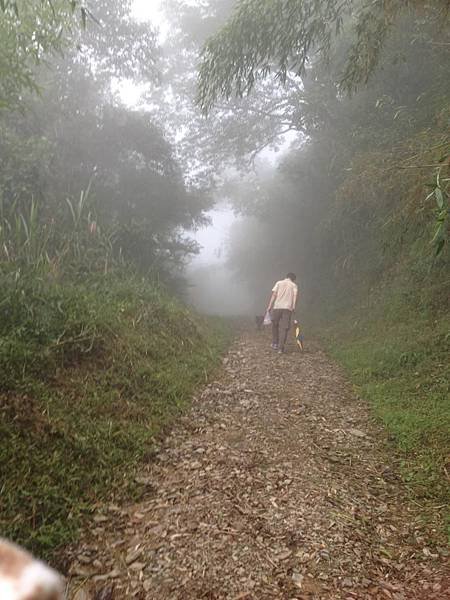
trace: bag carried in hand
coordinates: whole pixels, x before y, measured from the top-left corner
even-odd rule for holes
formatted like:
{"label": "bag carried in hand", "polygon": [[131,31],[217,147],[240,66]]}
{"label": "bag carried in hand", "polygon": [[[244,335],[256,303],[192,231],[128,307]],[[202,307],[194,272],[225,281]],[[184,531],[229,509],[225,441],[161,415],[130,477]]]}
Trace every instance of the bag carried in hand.
{"label": "bag carried in hand", "polygon": [[269,325],[273,322],[272,321],[269,310],[267,311],[264,318],[263,324],[265,325]]}

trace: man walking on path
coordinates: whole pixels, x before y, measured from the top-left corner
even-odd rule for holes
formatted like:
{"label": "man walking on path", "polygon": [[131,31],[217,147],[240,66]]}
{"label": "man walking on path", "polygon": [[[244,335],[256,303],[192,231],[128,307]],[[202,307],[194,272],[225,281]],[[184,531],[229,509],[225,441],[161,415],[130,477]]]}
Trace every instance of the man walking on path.
{"label": "man walking on path", "polygon": [[272,290],[272,293],[268,308],[271,315],[272,323],[272,348],[276,350],[280,353],[284,352],[286,342],[288,333],[291,323],[291,319],[296,307],[298,292],[298,288],[295,283],[296,277],[294,273],[288,273],[285,279],[276,282]]}

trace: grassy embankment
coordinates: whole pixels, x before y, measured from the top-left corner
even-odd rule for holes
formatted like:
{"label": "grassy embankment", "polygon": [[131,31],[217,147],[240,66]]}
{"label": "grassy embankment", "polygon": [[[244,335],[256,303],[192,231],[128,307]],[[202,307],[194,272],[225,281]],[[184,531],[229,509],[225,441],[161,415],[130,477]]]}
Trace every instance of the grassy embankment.
{"label": "grassy embankment", "polygon": [[[413,302],[408,294],[397,293],[391,289],[389,293],[375,299],[370,308],[360,308],[322,329],[321,336],[330,354],[345,367],[361,396],[369,401],[375,414],[386,428],[399,457],[400,470],[416,501],[425,502],[438,510],[445,509],[450,500],[449,472],[450,426],[450,315],[444,311],[440,313]],[[442,517],[449,527],[449,512]]]}
{"label": "grassy embankment", "polygon": [[135,468],[150,457],[156,436],[186,404],[195,386],[204,382],[218,361],[230,335],[225,326],[218,321],[207,321],[194,315],[159,287],[133,275],[111,274],[58,283],[47,278],[40,285],[35,272],[29,281],[2,274],[0,342],[0,493],[0,533],[47,557],[59,546],[75,539],[82,520],[96,504],[118,494],[132,494],[136,486],[133,476]]}

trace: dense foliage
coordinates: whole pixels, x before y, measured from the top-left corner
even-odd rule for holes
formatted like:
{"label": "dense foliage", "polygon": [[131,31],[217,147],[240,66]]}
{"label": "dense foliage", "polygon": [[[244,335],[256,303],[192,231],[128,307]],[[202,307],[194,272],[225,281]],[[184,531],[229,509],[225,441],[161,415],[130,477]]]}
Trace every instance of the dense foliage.
{"label": "dense foliage", "polygon": [[156,82],[158,54],[155,34],[149,25],[133,20],[130,0],[97,0],[90,2],[91,15],[82,3],[66,0],[0,1],[0,487],[1,491],[0,532],[44,556],[75,537],[82,515],[115,493],[137,491],[131,473],[138,462],[151,453],[156,436],[188,399],[195,384],[205,380],[216,362],[225,341],[222,329],[193,315],[166,290],[178,286],[183,264],[199,247],[185,232],[202,223],[208,202],[204,192],[189,185],[163,126],[146,112],[124,106],[114,88],[120,83]]}
{"label": "dense foliage", "polygon": [[[21,31],[33,11],[28,5],[18,3],[17,13],[10,3],[0,15],[0,23],[18,39],[30,56],[23,60],[28,73],[25,77],[11,67],[7,73],[16,97],[5,95],[4,109],[0,114],[1,143],[0,194],[3,205],[17,214],[29,212],[32,201],[38,206],[40,219],[57,221],[57,228],[62,231],[66,198],[73,204],[88,187],[99,218],[109,229],[114,229],[113,247],[142,271],[158,270],[167,274],[180,266],[187,255],[197,251],[196,245],[183,234],[184,228],[192,228],[203,222],[202,213],[207,204],[204,194],[185,185],[185,177],[161,126],[146,113],[123,106],[113,90],[118,80],[156,82],[158,53],[155,35],[149,25],[136,22],[131,17],[131,2],[97,0],[89,5],[96,18],[84,25],[68,2],[36,2],[35,20],[27,31]],[[18,50],[2,37],[0,42],[1,56],[11,61],[18,57]],[[48,29],[40,32],[43,40],[35,54],[35,31],[42,19]],[[64,55],[54,54],[64,48]]]}
{"label": "dense foliage", "polygon": [[[253,219],[236,232],[231,247],[231,262],[260,298],[266,282],[288,268],[295,267],[304,285],[306,298],[317,306],[316,298],[321,297],[320,307],[350,306],[352,301],[393,278],[415,284],[417,291],[432,289],[444,300],[448,283],[448,196],[450,147],[448,133],[450,79],[448,75],[448,28],[435,28],[435,14],[428,20],[427,13],[397,15],[398,22],[386,37],[380,55],[381,67],[373,72],[370,84],[349,97],[342,94],[335,73],[353,40],[351,29],[334,47],[336,56],[327,63],[312,59],[295,92],[289,86],[281,110],[286,121],[302,133],[276,170],[260,164],[254,177],[230,186],[227,192],[233,198],[238,209]],[[268,116],[264,121],[272,129],[272,122]],[[262,101],[257,89],[257,102]]]}
{"label": "dense foliage", "polygon": [[69,33],[75,24],[73,12],[75,7],[65,0],[58,0],[54,2],[39,0],[3,0],[0,4],[0,38],[1,42],[0,65],[0,110],[14,106],[20,106],[23,90],[36,91],[35,72],[36,65],[53,54],[62,50],[65,46],[65,35]]}
{"label": "dense foliage", "polygon": [[273,70],[278,79],[285,82],[289,71],[304,76],[308,63],[318,55],[324,62],[329,62],[335,47],[335,38],[346,37],[346,48],[343,54],[343,67],[337,72],[339,87],[348,90],[354,90],[362,83],[366,83],[379,63],[386,37],[406,10],[423,15],[438,26],[440,21],[448,16],[448,4],[443,0],[438,0],[425,4],[411,0],[370,0],[337,2],[333,0],[273,0],[262,3],[257,0],[242,0],[236,4],[235,12],[226,25],[206,43],[203,50],[199,81],[199,104],[206,113],[220,97],[241,96],[248,94],[258,79],[265,79]]}

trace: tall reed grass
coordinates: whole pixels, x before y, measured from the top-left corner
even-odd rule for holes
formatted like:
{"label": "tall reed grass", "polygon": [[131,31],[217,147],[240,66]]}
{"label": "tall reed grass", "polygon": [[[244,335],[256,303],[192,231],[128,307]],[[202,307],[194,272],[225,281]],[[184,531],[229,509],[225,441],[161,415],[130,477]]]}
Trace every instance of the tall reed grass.
{"label": "tall reed grass", "polygon": [[102,317],[95,294],[89,293],[115,271],[124,270],[120,254],[114,256],[112,240],[114,233],[113,228],[101,228],[87,188],[75,202],[68,199],[55,216],[43,212],[33,198],[27,206],[0,202],[0,367],[2,371],[0,390],[18,389],[31,374],[44,373],[77,357],[81,358],[103,346],[105,333],[102,327]]}
{"label": "tall reed grass", "polygon": [[71,276],[77,271],[84,273],[100,272],[107,273],[112,267],[120,262],[120,253],[114,258],[112,241],[114,234],[114,227],[100,227],[93,204],[90,199],[90,186],[86,191],[82,191],[77,202],[66,198],[64,206],[54,215],[41,211],[38,203],[32,198],[27,206],[19,206],[15,203],[8,205],[0,200],[0,270],[14,273],[17,277],[21,276],[24,270],[55,276],[70,272]]}

